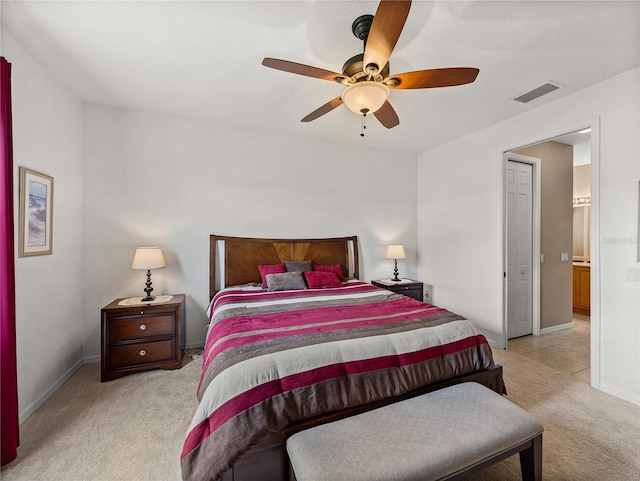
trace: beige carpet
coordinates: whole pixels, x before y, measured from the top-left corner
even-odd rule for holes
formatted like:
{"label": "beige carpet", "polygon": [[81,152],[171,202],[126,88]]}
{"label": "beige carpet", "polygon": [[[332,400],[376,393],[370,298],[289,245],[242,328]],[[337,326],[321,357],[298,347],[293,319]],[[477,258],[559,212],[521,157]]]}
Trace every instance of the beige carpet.
{"label": "beige carpet", "polygon": [[0,475],[1,481],[177,481],[181,479],[179,460],[182,444],[196,404],[195,393],[202,362],[185,358],[186,364],[180,370],[170,371],[156,370],[131,375],[105,383],[100,383],[100,364],[85,365],[33,415],[20,427],[21,444],[18,450],[18,459],[1,470]]}
{"label": "beige carpet", "polygon": [[[0,477],[4,481],[180,481],[179,457],[185,433],[196,405],[195,394],[201,361],[189,361],[180,371],[154,371],[132,375],[107,383],[99,383],[99,364],[85,365],[40,409],[21,426],[21,444],[16,461],[2,469]],[[510,351],[495,351],[496,360],[503,365],[510,399],[529,411],[545,425],[543,444],[543,473],[545,481],[636,481],[640,479],[640,407],[599,392],[567,375]],[[469,479],[476,481],[507,481],[520,480],[517,455]]]}

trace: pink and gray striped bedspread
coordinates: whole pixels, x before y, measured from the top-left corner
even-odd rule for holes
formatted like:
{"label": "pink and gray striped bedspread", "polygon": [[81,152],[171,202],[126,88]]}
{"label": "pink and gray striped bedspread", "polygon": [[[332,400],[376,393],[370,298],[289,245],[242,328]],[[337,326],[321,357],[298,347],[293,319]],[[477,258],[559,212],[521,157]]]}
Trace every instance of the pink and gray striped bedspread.
{"label": "pink and gray striped bedspread", "polygon": [[229,288],[217,293],[210,307],[210,325],[203,357],[203,369],[198,392],[199,403],[186,437],[181,458],[183,480],[188,481],[213,481],[225,471],[249,448],[292,423],[318,415],[399,395],[437,381],[493,367],[492,353],[485,337],[467,320],[446,310],[357,281],[350,281],[340,288],[271,292],[255,287]]}

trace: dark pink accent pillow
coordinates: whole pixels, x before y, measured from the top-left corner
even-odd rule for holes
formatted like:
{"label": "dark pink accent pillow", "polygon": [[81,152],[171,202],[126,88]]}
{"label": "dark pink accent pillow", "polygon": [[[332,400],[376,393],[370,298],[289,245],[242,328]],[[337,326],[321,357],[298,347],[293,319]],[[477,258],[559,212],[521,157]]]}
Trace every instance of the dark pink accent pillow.
{"label": "dark pink accent pillow", "polygon": [[262,280],[262,288],[266,289],[268,286],[266,278],[266,274],[273,274],[286,273],[286,268],[284,263],[280,264],[268,265],[259,265],[257,266],[261,276]]}
{"label": "dark pink accent pillow", "polygon": [[329,272],[333,273],[337,276],[340,281],[344,281],[346,280],[343,274],[342,267],[340,264],[330,265],[320,265],[314,264],[314,271]]}
{"label": "dark pink accent pillow", "polygon": [[329,288],[342,287],[342,283],[336,275],[332,272],[313,271],[309,271],[303,273],[305,277],[308,287],[312,289],[323,288]]}

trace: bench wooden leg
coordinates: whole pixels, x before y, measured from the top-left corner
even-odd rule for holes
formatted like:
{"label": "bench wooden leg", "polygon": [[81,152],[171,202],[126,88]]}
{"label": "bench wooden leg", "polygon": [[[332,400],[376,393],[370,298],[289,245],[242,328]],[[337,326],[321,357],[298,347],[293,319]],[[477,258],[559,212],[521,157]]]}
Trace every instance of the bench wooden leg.
{"label": "bench wooden leg", "polygon": [[522,478],[523,481],[542,481],[542,434],[541,434],[532,439],[530,447],[520,452],[520,459]]}

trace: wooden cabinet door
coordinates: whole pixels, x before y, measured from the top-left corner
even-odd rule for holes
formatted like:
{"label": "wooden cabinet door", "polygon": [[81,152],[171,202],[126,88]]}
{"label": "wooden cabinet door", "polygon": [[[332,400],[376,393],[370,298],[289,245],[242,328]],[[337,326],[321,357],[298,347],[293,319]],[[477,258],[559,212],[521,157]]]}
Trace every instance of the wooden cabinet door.
{"label": "wooden cabinet door", "polygon": [[586,266],[573,266],[573,312],[585,315],[590,315],[590,267]]}

